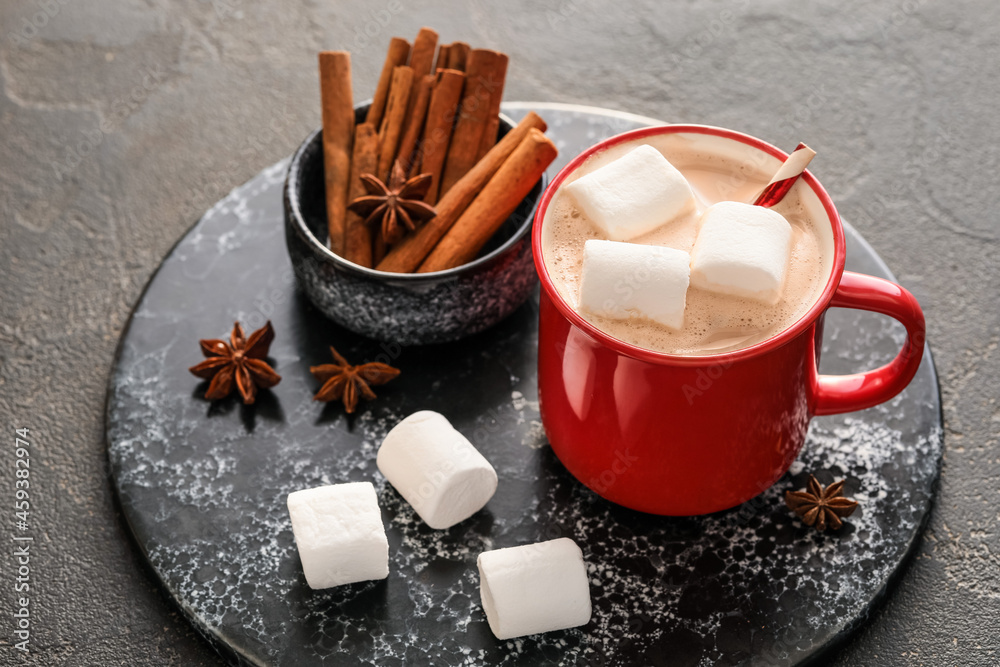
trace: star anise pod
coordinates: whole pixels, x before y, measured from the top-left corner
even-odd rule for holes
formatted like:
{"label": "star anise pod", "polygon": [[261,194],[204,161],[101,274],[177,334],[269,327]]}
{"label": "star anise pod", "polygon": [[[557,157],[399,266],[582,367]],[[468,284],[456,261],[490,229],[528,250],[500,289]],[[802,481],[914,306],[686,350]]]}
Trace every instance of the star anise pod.
{"label": "star anise pod", "polygon": [[275,333],[269,320],[265,326],[255,331],[247,339],[240,324],[234,323],[229,343],[219,339],[204,339],[199,341],[205,360],[189,369],[197,377],[212,380],[204,396],[210,400],[216,400],[229,396],[235,383],[244,404],[254,404],[258,388],[265,389],[277,385],[282,378],[264,361]]}
{"label": "star anise pod", "polygon": [[844,480],[831,484],[824,489],[813,475],[809,476],[808,487],[809,491],[786,491],[785,497],[786,505],[792,510],[809,526],[814,526],[820,531],[824,531],[828,526],[834,529],[839,529],[842,525],[841,518],[851,515],[859,505],[856,501],[844,497],[841,493],[844,485]]}
{"label": "star anise pod", "polygon": [[431,174],[421,174],[408,179],[398,160],[394,163],[388,185],[371,174],[364,174],[360,176],[367,195],[356,198],[347,208],[361,215],[367,216],[364,222],[369,225],[379,223],[382,237],[387,244],[396,243],[406,230],[415,231],[417,224],[435,217],[436,211],[432,206],[422,201],[431,184],[432,178]]}
{"label": "star anise pod", "polygon": [[342,400],[347,413],[354,413],[360,395],[369,401],[377,397],[370,387],[385,384],[399,375],[400,370],[380,362],[374,362],[353,366],[331,346],[331,351],[336,363],[310,367],[310,372],[323,384],[313,399],[317,401],[327,402]]}

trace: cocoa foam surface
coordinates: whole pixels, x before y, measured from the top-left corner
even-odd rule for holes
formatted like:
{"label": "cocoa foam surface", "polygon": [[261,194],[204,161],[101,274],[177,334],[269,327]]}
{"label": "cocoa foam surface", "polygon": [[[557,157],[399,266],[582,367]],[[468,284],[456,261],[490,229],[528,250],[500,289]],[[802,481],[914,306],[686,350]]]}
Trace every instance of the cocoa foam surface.
{"label": "cocoa foam surface", "polygon": [[[571,197],[561,190],[555,194],[543,222],[543,259],[559,294],[587,320],[608,334],[630,344],[659,352],[687,355],[708,355],[732,351],[757,344],[783,331],[800,319],[820,296],[832,265],[832,234],[814,221],[823,208],[804,201],[804,194],[816,198],[804,183],[799,182],[774,209],[786,217],[792,228],[792,247],[788,273],[779,303],[771,305],[744,298],[707,292],[693,287],[688,289],[684,325],[679,331],[642,318],[612,320],[577,310],[584,242],[589,239],[603,238],[598,229],[576,207]],[[571,182],[645,142],[659,149],[688,179],[696,196],[696,209],[631,242],[667,246],[690,252],[696,239],[700,214],[711,204],[725,200],[750,202],[767,183],[778,162],[769,156],[741,156],[694,150],[692,141],[681,135],[663,135],[612,147],[591,157],[566,181]]]}

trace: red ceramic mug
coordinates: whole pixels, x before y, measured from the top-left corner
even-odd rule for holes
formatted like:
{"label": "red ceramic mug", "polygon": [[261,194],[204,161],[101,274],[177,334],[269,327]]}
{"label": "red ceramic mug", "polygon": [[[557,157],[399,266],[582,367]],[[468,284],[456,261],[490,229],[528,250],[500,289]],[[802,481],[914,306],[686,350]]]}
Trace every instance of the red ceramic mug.
{"label": "red ceramic mug", "polygon": [[[844,271],[845,243],[842,224],[830,196],[810,173],[803,174],[803,201],[832,238],[832,267],[820,298],[794,325],[765,341],[737,351],[707,356],[670,355],[636,347],[604,333],[586,320],[559,295],[542,258],[542,233],[547,210],[557,189],[590,155],[612,146],[665,133],[681,133],[707,151],[758,156],[757,163],[773,172],[788,155],[763,141],[735,131],[699,125],[672,125],[639,129],[605,140],[574,159],[559,173],[542,197],[534,222],[533,253],[541,284],[538,381],[542,421],[553,451],[575,477],[604,498],[633,509],[663,515],[697,515],[731,508],[765,491],[785,473],[801,449],[811,417],[861,410],[891,399],[909,383],[920,364],[925,336],[924,316],[916,300],[906,289],[883,279]],[[908,332],[904,347],[891,363],[870,372],[840,376],[817,374],[824,314],[829,307],[855,308],[886,314],[902,322]]]}

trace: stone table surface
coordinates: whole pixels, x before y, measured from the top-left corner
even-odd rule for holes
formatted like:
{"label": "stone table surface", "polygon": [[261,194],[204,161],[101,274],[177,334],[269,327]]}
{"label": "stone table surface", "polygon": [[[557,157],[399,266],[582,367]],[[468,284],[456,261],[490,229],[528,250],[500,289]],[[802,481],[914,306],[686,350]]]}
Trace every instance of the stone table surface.
{"label": "stone table surface", "polygon": [[7,434],[2,480],[4,544],[14,532],[14,428],[31,428],[31,654],[13,649],[14,557],[5,547],[1,570],[0,664],[217,665],[222,662],[161,594],[121,521],[108,480],[103,421],[105,389],[116,342],[138,294],[168,249],[209,205],[267,165],[287,156],[319,121],[315,55],[319,49],[351,49],[356,91],[372,90],[390,35],[413,36],[422,24],[436,27],[444,39],[503,49],[512,56],[506,98],[592,104],[660,118],[733,127],[785,147],[805,139],[821,153],[812,166],[842,211],[922,303],[942,385],[946,449],[938,499],[922,543],[895,591],[833,665],[995,665],[1000,659],[1000,445],[1000,280],[997,171],[1000,167],[1000,86],[993,75],[1000,47],[995,35],[1000,5],[982,0],[948,4],[914,0],[883,2],[616,2],[425,2],[394,0],[289,4],[232,0],[7,0],[0,5],[0,402]]}

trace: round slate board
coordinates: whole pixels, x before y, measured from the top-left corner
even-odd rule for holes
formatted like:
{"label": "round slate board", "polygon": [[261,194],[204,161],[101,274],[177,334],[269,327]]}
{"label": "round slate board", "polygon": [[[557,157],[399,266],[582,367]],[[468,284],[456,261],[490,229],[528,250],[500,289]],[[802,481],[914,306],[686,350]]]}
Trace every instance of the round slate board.
{"label": "round slate board", "polygon": [[[286,161],[268,168],[213,207],[170,252],[142,295],[122,339],[108,390],[107,435],[113,478],[124,515],[142,552],[167,591],[207,639],[236,662],[257,665],[535,665],[539,664],[658,665],[801,664],[823,655],[861,624],[911,553],[930,508],[942,447],[939,390],[929,350],[913,383],[901,396],[876,409],[813,421],[807,443],[788,475],[767,492],[738,508],[706,517],[666,518],[631,512],[599,498],[569,476],[547,446],[538,413],[536,379],[537,299],[491,330],[451,345],[405,348],[361,338],[324,319],[296,290],[283,239],[281,191]],[[441,411],[495,465],[500,479],[498,492],[483,511],[447,532],[429,530],[376,470],[375,451],[389,428],[419,408]],[[594,614],[586,627],[507,641],[495,640],[480,608],[476,557],[485,550],[562,537],[576,539],[587,560]],[[389,579],[314,592],[304,582],[285,505],[288,492],[317,485],[366,480],[375,483],[390,544]],[[270,354],[283,381],[253,406],[203,400],[204,385],[186,371],[201,359],[197,339],[226,336],[235,319],[253,330],[270,318],[278,333]],[[903,328],[885,317],[837,309],[827,316],[822,372],[846,374],[887,362],[903,342]],[[351,418],[339,406],[315,403],[309,365],[329,362],[331,343],[353,361],[389,360],[403,372]],[[561,152],[554,170],[600,139],[656,121],[598,109],[543,104],[507,104],[504,112],[518,119],[530,108],[540,109]],[[810,470],[825,483],[846,476],[846,491],[863,505],[840,532],[821,534],[800,523],[781,502],[785,489],[802,487]],[[875,252],[848,226],[848,269],[892,277]]]}

